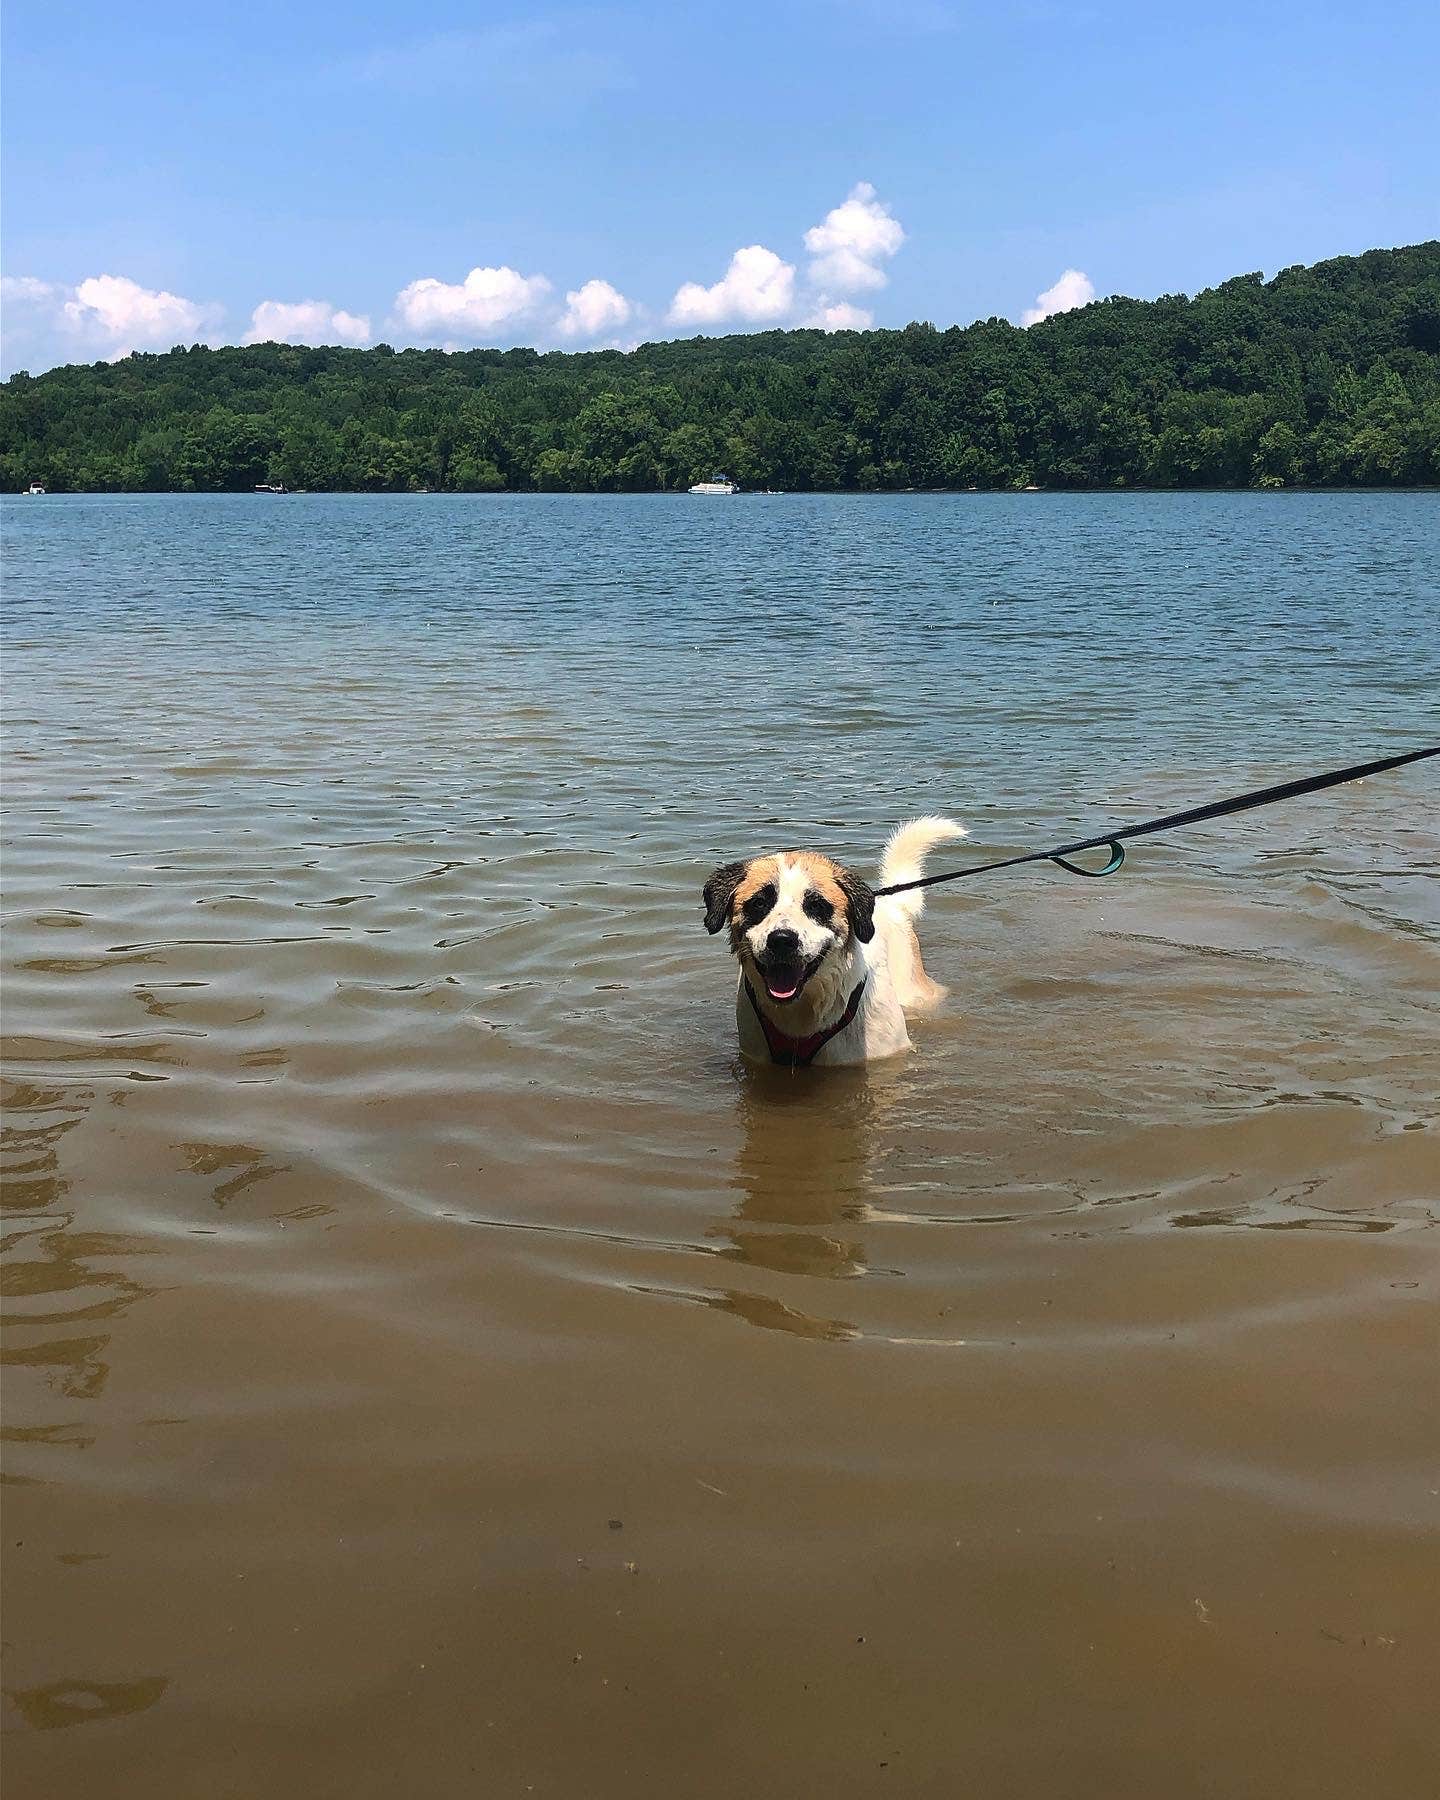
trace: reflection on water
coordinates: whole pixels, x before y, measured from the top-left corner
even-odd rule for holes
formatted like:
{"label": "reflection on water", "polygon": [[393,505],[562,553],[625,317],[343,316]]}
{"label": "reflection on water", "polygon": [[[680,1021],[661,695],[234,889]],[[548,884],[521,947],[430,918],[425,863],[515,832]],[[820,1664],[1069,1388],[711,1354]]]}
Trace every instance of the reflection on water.
{"label": "reflection on water", "polygon": [[176,1146],[190,1172],[203,1177],[221,1177],[209,1185],[215,1206],[224,1208],[256,1183],[266,1182],[290,1166],[274,1163],[263,1150],[252,1146],[184,1142]]}
{"label": "reflection on water", "polygon": [[27,1724],[38,1730],[51,1730],[143,1711],[159,1702],[169,1684],[165,1677],[152,1676],[119,1683],[96,1683],[76,1681],[61,1681],[28,1690],[5,1690],[8,1697]]}
{"label": "reflection on water", "polygon": [[[1434,1259],[1440,837],[1423,768],[1146,846],[1104,884],[1030,871],[936,895],[923,925],[927,962],[955,995],[901,1063],[836,1073],[745,1069],[734,1052],[733,966],[699,928],[698,885],[718,859],[779,843],[816,843],[866,869],[898,818],[939,809],[968,821],[972,855],[998,856],[1437,736],[1436,503],[1430,495],[798,498],[706,512],[656,499],[71,499],[2,509],[7,537],[5,1385],[8,1763],[29,1793],[693,1793],[909,1792],[1112,1795],[1280,1793],[1410,1800],[1433,1771]],[[757,620],[785,690],[754,683]]]}
{"label": "reflection on water", "polygon": [[862,1076],[846,1070],[824,1085],[797,1078],[798,1072],[759,1068],[743,1073],[738,1112],[743,1138],[735,1159],[733,1185],[742,1194],[733,1222],[722,1227],[740,1261],[785,1273],[845,1278],[862,1275],[867,1268],[864,1244],[846,1230],[867,1218],[888,1097],[893,1094],[898,1071],[892,1067]]}
{"label": "reflection on water", "polygon": [[[70,1229],[75,1215],[65,1213],[39,1224],[24,1224],[4,1235],[5,1262],[0,1269],[0,1294],[4,1295],[6,1339],[0,1351],[0,1364],[13,1371],[35,1371],[46,1389],[78,1401],[100,1397],[111,1374],[108,1359],[109,1333],[72,1335],[73,1326],[114,1322],[153,1290],[130,1274],[97,1265],[151,1256],[153,1248],[140,1238]],[[69,1427],[47,1427],[37,1436],[28,1438],[25,1428],[7,1424],[3,1435],[22,1441],[71,1444],[77,1441]],[[13,1408],[19,1400],[19,1376],[6,1377],[7,1404]]]}
{"label": "reflection on water", "polygon": [[693,1296],[703,1304],[729,1314],[761,1329],[782,1331],[802,1337],[830,1341],[844,1341],[859,1335],[854,1326],[842,1320],[814,1317],[772,1296],[732,1289],[722,1289]]}

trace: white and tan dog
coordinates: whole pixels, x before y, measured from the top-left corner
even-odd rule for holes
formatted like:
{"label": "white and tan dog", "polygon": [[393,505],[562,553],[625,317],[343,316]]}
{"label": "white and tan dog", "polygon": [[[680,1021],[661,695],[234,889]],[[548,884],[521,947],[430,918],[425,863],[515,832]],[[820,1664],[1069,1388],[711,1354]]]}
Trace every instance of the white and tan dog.
{"label": "white and tan dog", "polygon": [[[736,1000],[741,1053],[751,1060],[793,1067],[852,1065],[897,1054],[910,1046],[905,1013],[932,1009],[948,991],[930,979],[923,967],[915,925],[924,907],[924,890],[878,898],[865,883],[828,857],[813,851],[786,851],[726,865],[716,870],[703,889],[706,929],[715,934],[727,927],[741,970]],[[926,855],[935,845],[966,836],[963,826],[933,815],[899,826],[888,842],[881,862],[879,887],[920,877]]]}

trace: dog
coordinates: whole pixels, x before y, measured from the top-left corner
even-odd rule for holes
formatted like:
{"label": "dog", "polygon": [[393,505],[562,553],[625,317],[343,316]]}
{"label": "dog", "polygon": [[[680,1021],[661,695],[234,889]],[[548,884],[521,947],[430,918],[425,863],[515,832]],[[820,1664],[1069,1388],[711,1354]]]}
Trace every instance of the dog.
{"label": "dog", "polygon": [[[933,1009],[949,991],[927,976],[915,928],[924,906],[924,890],[881,897],[848,869],[814,850],[791,850],[723,865],[704,884],[705,927],[713,936],[728,927],[731,946],[741,965],[736,1004],[741,1054],[749,1060],[791,1067],[854,1065],[899,1054],[910,1047],[905,1014]],[[947,817],[926,816],[900,826],[888,840],[880,865],[879,887],[918,879],[931,848],[966,836],[965,828]]]}

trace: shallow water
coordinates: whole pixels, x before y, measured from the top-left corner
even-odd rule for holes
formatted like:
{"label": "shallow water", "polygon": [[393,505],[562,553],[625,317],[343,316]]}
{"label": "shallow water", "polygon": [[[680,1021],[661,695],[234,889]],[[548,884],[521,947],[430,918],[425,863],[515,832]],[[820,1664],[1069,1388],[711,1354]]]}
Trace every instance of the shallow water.
{"label": "shallow water", "polygon": [[870,870],[888,827],[919,810],[956,812],[991,857],[1440,737],[1440,503],[1431,495],[862,498],[51,498],[5,505],[8,762],[7,1766],[18,1794],[613,1795],[1413,1796],[1432,1787],[1440,1753],[1435,1198],[1440,835],[1432,764],[1144,845],[1105,883],[1024,869],[939,893],[922,927],[928,966],[954,993],[905,1060],[860,1072],[748,1072],[735,1058],[731,963],[699,927],[699,885],[715,861],[784,843],[818,844]]}

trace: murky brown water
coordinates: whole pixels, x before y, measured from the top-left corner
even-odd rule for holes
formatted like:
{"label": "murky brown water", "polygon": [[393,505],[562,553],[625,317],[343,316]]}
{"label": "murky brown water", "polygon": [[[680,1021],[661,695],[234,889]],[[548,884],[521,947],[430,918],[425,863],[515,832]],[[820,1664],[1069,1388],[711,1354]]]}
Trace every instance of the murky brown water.
{"label": "murky brown water", "polygon": [[923,929],[928,965],[956,994],[905,1061],[859,1073],[747,1072],[734,1056],[731,966],[699,927],[698,884],[719,856],[814,841],[865,864],[892,821],[943,804],[991,855],[1434,737],[1434,499],[1194,497],[1103,501],[782,501],[697,513],[660,502],[54,501],[9,519],[7,1447],[6,1769],[15,1795],[856,1796],[1420,1796],[1440,1772],[1440,1337],[1436,1323],[1438,818],[1431,765],[1143,849],[1108,883],[1002,875],[934,900]]}

